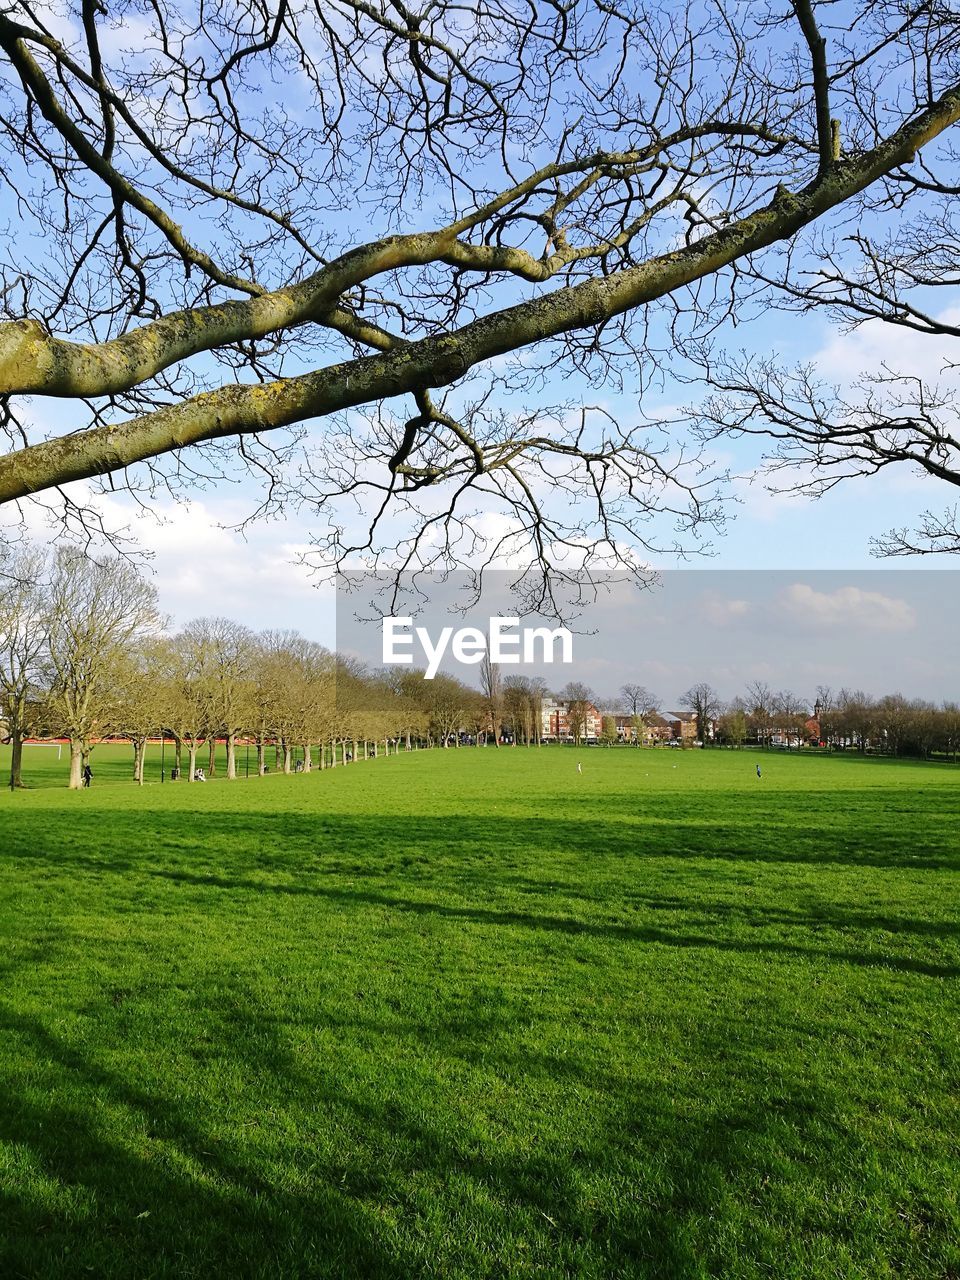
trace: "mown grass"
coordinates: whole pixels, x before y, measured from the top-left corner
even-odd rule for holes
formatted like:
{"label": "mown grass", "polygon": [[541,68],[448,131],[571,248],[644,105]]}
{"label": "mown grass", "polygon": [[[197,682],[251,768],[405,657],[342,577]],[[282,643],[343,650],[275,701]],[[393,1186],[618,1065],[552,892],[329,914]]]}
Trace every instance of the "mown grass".
{"label": "mown grass", "polygon": [[960,1275],[958,978],[960,974],[960,770],[947,766],[767,756],[732,752],[455,750],[403,755],[321,774],[137,788],[110,781],[110,751],[98,749],[89,793],[40,788],[0,799],[0,1273],[5,1276],[656,1277],[956,1277]]}

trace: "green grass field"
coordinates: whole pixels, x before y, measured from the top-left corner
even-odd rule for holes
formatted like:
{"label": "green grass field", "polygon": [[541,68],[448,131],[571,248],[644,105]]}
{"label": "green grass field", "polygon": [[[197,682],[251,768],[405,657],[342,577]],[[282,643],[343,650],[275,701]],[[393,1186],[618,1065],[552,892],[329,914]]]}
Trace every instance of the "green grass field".
{"label": "green grass field", "polygon": [[[99,748],[89,793],[42,787],[0,799],[0,1270],[3,1277],[683,1277],[957,1278],[960,1274],[960,768],[938,765],[720,752],[468,749],[413,753],[311,775],[136,788],[126,783],[130,752]],[[55,751],[27,748],[27,781],[55,781]]]}

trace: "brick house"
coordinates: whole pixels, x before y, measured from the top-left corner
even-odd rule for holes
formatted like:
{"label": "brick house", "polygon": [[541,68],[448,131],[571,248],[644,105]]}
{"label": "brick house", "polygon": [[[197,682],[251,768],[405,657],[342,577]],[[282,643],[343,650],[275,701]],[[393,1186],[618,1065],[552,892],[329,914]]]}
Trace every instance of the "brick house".
{"label": "brick house", "polygon": [[[657,712],[644,718],[643,745],[651,745],[658,742],[670,740],[673,736],[673,731],[665,719]],[[618,740],[622,742],[631,743],[635,741],[634,715],[615,715],[615,720]]]}
{"label": "brick house", "polygon": [[[573,740],[573,734],[570,726],[569,703],[557,699],[545,698],[542,707],[541,737],[543,741],[565,742]],[[586,741],[597,741],[602,731],[602,715],[593,703],[587,703],[582,735]]]}
{"label": "brick house", "polygon": [[[690,743],[698,741],[696,715],[693,711],[672,711],[663,713],[671,732],[672,739]],[[712,719],[707,722],[707,739],[712,741],[716,732],[716,721]]]}

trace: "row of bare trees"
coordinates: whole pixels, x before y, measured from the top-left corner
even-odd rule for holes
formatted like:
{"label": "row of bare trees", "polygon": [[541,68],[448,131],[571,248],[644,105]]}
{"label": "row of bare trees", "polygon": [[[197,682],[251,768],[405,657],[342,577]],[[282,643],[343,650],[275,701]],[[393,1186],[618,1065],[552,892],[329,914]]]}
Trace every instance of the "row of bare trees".
{"label": "row of bare trees", "polygon": [[217,743],[226,744],[226,778],[237,777],[237,742],[256,745],[257,771],[266,772],[268,747],[275,749],[277,766],[291,773],[295,755],[302,770],[347,763],[404,745],[458,742],[467,727],[482,741],[490,723],[489,700],[446,674],[427,683],[416,670],[394,678],[363,670],[293,631],[255,632],[226,618],[200,618],[173,635],[166,632],[153,587],[123,558],[98,561],[67,546],[51,552],[23,545],[0,560],[0,720],[11,745],[11,788],[21,786],[23,741],[30,735],[63,737],[70,743],[69,787],[78,789],[95,742],[114,736],[133,743],[133,777],[142,784],[146,742],[160,735],[173,739],[176,771],[194,781],[201,749],[208,751],[207,776],[215,775]]}
{"label": "row of bare trees", "polygon": [[824,689],[820,715],[820,738],[835,746],[855,748],[860,751],[873,750],[895,755],[915,755],[925,757],[935,752],[942,752],[956,759],[960,743],[960,704],[946,700],[938,705],[923,699],[909,699],[898,693],[875,698],[860,691],[840,690],[836,695]]}

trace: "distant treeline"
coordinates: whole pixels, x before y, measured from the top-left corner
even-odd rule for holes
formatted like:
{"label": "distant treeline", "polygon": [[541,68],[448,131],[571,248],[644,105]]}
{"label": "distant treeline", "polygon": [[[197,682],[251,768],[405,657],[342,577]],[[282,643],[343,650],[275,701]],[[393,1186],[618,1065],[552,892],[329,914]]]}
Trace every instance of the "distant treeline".
{"label": "distant treeline", "polygon": [[[70,787],[78,787],[95,742],[117,736],[133,743],[132,776],[142,783],[145,743],[161,734],[173,741],[177,772],[193,781],[201,751],[208,753],[207,776],[215,774],[217,741],[226,743],[226,777],[237,776],[236,743],[254,741],[260,773],[267,769],[267,750],[273,748],[284,771],[291,772],[297,755],[303,769],[351,764],[371,754],[421,746],[500,743],[541,744],[547,687],[542,679],[503,675],[488,661],[482,666],[480,691],[444,673],[428,682],[413,668],[370,671],[289,630],[256,632],[226,618],[200,618],[171,635],[158,611],[156,589],[124,558],[97,560],[74,548],[9,547],[0,559],[0,728],[11,745],[11,787],[21,786],[22,742],[28,736],[63,737],[70,742]],[[694,716],[698,739],[736,744],[819,741],[860,750],[879,749],[896,754],[946,752],[955,756],[960,742],[960,710],[953,702],[939,706],[894,695],[883,698],[820,689],[815,707],[759,683],[725,707],[708,684],[695,685],[681,700]],[[618,700],[603,707],[601,739],[645,743],[662,719],[659,700],[639,685],[624,685]],[[571,682],[561,693],[581,740],[592,695],[585,686]]]}
{"label": "distant treeline", "polygon": [[[821,745],[832,748],[926,757],[939,753],[956,758],[960,745],[960,704],[947,701],[936,704],[928,700],[906,698],[899,692],[876,698],[863,692],[819,686],[812,701],[785,690],[776,691],[763,681],[754,681],[744,693],[725,703],[708,683],[700,683],[685,691],[678,703],[689,714],[691,737],[704,744],[800,747]],[[685,726],[674,726],[671,713],[662,711],[659,697],[640,685],[624,684],[617,698],[604,705],[602,739],[639,742],[655,739],[673,725],[679,735]]]}

